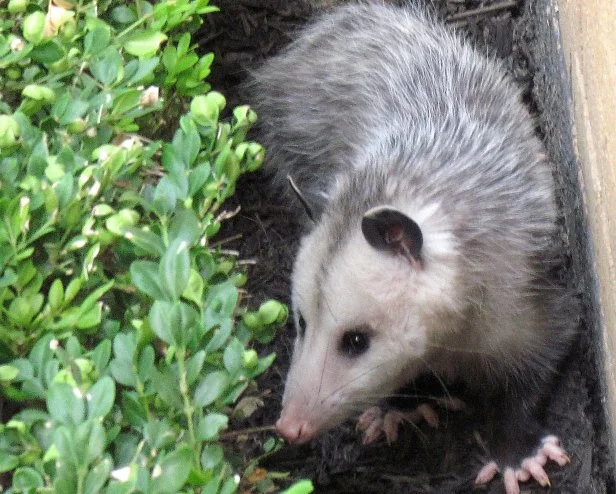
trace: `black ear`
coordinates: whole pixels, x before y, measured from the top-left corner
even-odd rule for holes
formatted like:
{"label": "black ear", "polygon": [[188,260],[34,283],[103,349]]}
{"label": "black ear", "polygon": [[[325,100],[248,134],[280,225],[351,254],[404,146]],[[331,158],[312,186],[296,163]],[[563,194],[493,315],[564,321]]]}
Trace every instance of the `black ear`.
{"label": "black ear", "polygon": [[387,206],[378,206],[366,212],[362,220],[362,232],[369,244],[376,249],[390,251],[404,256],[413,264],[420,262],[420,253],[423,242],[423,238],[421,230],[417,223],[397,209]]}
{"label": "black ear", "polygon": [[287,175],[287,179],[292,189],[296,195],[298,199],[304,208],[305,211],[310,220],[314,223],[316,223],[316,221],[311,207],[299,188],[295,183],[293,179],[290,175]]}

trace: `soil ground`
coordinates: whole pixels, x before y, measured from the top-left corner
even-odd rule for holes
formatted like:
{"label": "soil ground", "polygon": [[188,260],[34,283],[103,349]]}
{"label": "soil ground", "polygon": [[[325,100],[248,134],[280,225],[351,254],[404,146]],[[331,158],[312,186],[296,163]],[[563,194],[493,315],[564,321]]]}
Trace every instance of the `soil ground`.
{"label": "soil ground", "polygon": [[[312,478],[318,493],[454,493],[473,492],[473,478],[487,456],[481,438],[482,429],[481,413],[440,411],[440,428],[432,429],[425,425],[405,428],[396,444],[388,446],[383,442],[364,448],[352,422],[339,426],[311,444],[299,447],[286,446],[262,464],[270,471],[289,472],[288,482],[302,478]],[[548,469],[554,493],[616,493],[602,404],[602,389],[591,338],[595,337],[585,325],[582,313],[579,340],[565,363],[559,381],[548,400],[546,426],[560,437],[571,458],[571,464],[561,469],[552,465]],[[227,96],[230,106],[244,102],[237,89],[247,69],[277,52],[293,38],[293,33],[315,13],[338,2],[326,0],[217,0],[222,12],[211,16],[202,33],[201,46],[217,55],[211,83]],[[235,200],[241,207],[240,213],[224,227],[220,239],[226,239],[225,248],[238,250],[241,259],[255,262],[249,267],[248,305],[255,306],[270,296],[288,302],[290,271],[302,228],[291,208],[270,192],[266,177],[255,174],[241,180]],[[472,39],[480,48],[505,60],[509,71],[524,89],[525,100],[536,117],[540,135],[551,135],[550,122],[540,115],[541,101],[535,100],[533,50],[534,39],[532,1],[410,0],[435,9],[441,17]],[[280,402],[294,331],[289,323],[270,348],[279,355],[272,369],[258,382],[265,405],[237,428],[274,424],[280,410]],[[255,454],[271,432],[246,434],[241,445],[247,455]],[[501,481],[495,481],[478,492],[502,493]],[[535,483],[523,485],[523,492],[537,493],[546,491]]]}

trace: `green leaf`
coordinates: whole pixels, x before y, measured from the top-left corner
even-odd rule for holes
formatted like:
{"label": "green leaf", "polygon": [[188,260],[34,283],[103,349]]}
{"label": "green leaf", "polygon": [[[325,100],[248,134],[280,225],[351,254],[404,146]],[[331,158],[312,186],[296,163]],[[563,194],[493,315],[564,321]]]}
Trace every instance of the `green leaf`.
{"label": "green leaf", "polygon": [[221,489],[220,490],[220,494],[231,494],[235,493],[238,487],[239,481],[234,477],[229,477],[224,483]]}
{"label": "green leaf", "polygon": [[97,288],[86,297],[80,306],[80,310],[84,311],[88,309],[98,302],[101,297],[108,291],[111,289],[114,284],[114,280],[111,280],[101,286]]}
{"label": "green leaf", "polygon": [[3,454],[0,454],[0,473],[8,472],[14,470],[19,464],[19,457],[8,453],[3,451]]}
{"label": "green leaf", "polygon": [[163,216],[171,213],[175,209],[178,197],[181,194],[177,187],[169,177],[167,174],[158,183],[155,189],[153,201],[156,212]]}
{"label": "green leaf", "polygon": [[207,444],[203,449],[201,457],[201,465],[204,470],[212,469],[216,467],[223,461],[224,457],[224,452],[222,448],[219,444]]}
{"label": "green leaf", "polygon": [[144,427],[148,420],[148,414],[146,409],[137,397],[127,392],[122,392],[122,400],[121,407],[123,416],[128,423],[129,424],[138,428]]}
{"label": "green leaf", "polygon": [[86,35],[84,43],[85,54],[97,54],[103,52],[109,45],[111,34],[109,26],[105,25],[102,22]]}
{"label": "green leaf", "polygon": [[124,49],[129,53],[140,58],[144,58],[153,56],[159,48],[162,42],[166,40],[167,36],[161,32],[141,30],[128,37],[124,42]]}
{"label": "green leaf", "polygon": [[181,347],[185,346],[186,342],[190,337],[191,331],[198,322],[199,317],[197,312],[191,307],[186,304],[179,302],[172,303],[163,301],[155,301],[149,313],[149,321],[153,331],[160,338],[167,343]]}
{"label": "green leaf", "polygon": [[219,326],[233,316],[238,300],[238,289],[230,282],[225,282],[209,287],[206,299],[206,309],[204,315],[204,321],[207,329],[217,326]]}
{"label": "green leaf", "polygon": [[120,96],[115,99],[113,106],[112,115],[122,115],[135,108],[139,106],[142,92],[136,89],[132,89],[125,92]]}
{"label": "green leaf", "polygon": [[111,460],[109,458],[105,458],[95,466],[89,470],[86,479],[83,494],[96,494],[100,493],[111,472],[112,464]]}
{"label": "green leaf", "polygon": [[211,167],[207,164],[200,164],[191,170],[189,177],[189,196],[193,196],[200,191],[209,177],[211,173]]}
{"label": "green leaf", "polygon": [[95,366],[96,370],[99,375],[103,374],[104,371],[108,365],[111,354],[111,347],[112,345],[110,339],[105,339],[100,342],[92,352],[92,356],[91,359]]}
{"label": "green leaf", "polygon": [[162,286],[166,293],[173,299],[179,299],[187,286],[190,272],[190,266],[189,245],[184,239],[177,239],[172,242],[161,260],[159,268],[159,277]]}
{"label": "green leaf", "polygon": [[174,215],[169,233],[169,238],[170,242],[177,240],[184,240],[189,246],[194,244],[198,239],[201,232],[198,217],[192,209],[184,209],[179,211]]}
{"label": "green leaf", "polygon": [[63,284],[61,279],[57,278],[52,282],[48,295],[48,301],[52,310],[56,310],[60,308],[63,303],[64,299],[64,289]]}
{"label": "green leaf", "polygon": [[209,441],[216,439],[221,431],[227,428],[229,420],[228,416],[220,413],[210,413],[203,418],[199,424],[198,429],[198,440]]}
{"label": "green leaf", "polygon": [[117,359],[132,362],[134,358],[136,349],[136,338],[134,333],[118,333],[114,338],[113,342],[113,346],[114,354]]}
{"label": "green leaf", "polygon": [[127,75],[130,67],[132,68],[133,64],[136,68],[135,70],[126,82],[127,85],[135,84],[140,82],[154,72],[155,69],[158,65],[160,60],[158,57],[151,58],[139,60],[133,60],[127,64],[126,71]]}
{"label": "green leaf", "polygon": [[168,299],[166,292],[161,287],[159,279],[159,265],[150,261],[136,261],[131,264],[130,268],[131,280],[138,289],[155,300],[164,300]]}
{"label": "green leaf", "polygon": [[115,235],[119,236],[123,236],[128,228],[132,228],[139,219],[139,214],[134,210],[124,208],[117,213],[107,218],[105,222],[105,225],[108,230]]}
{"label": "green leaf", "polygon": [[149,313],[149,321],[153,331],[159,338],[168,344],[173,344],[174,340],[171,325],[172,324],[171,317],[171,312],[174,304],[170,302],[161,300],[156,300],[152,306]]}
{"label": "green leaf", "polygon": [[203,367],[205,360],[206,353],[202,350],[199,350],[194,356],[187,361],[186,366],[186,379],[188,386],[192,386],[192,385],[196,380],[200,373]]}
{"label": "green leaf", "polygon": [[70,100],[70,101],[59,118],[60,125],[67,125],[73,122],[77,119],[83,117],[89,107],[89,103],[86,101],[78,99],[74,100]]}
{"label": "green leaf", "polygon": [[27,467],[21,467],[16,470],[13,475],[12,484],[12,488],[18,490],[35,489],[44,485],[44,482],[42,477],[35,469]]}
{"label": "green leaf", "polygon": [[55,40],[49,40],[51,41],[46,41],[34,47],[30,53],[30,57],[34,61],[43,64],[52,64],[64,57],[65,52],[62,46]]}
{"label": "green leaf", "polygon": [[153,368],[151,381],[154,390],[157,392],[161,400],[169,406],[173,408],[180,409],[183,407],[183,399],[179,389],[179,384],[177,376],[173,372],[172,370],[167,368],[162,373]]}
{"label": "green leaf", "polygon": [[125,386],[129,386],[134,387],[137,381],[136,378],[136,372],[131,361],[115,359],[110,362],[110,370],[111,374],[116,381],[121,384]]}
{"label": "green leaf", "polygon": [[204,288],[204,283],[203,279],[199,273],[195,270],[191,268],[187,286],[182,295],[186,299],[194,302],[197,306],[201,307]]}
{"label": "green leaf", "polygon": [[197,406],[204,407],[212,403],[222,395],[226,391],[230,384],[230,379],[228,373],[225,371],[215,371],[207,374],[200,382],[195,391],[194,401]]}
{"label": "green leaf", "polygon": [[13,381],[17,377],[19,373],[19,369],[11,365],[0,365],[0,381],[8,382]]}
{"label": "green leaf", "polygon": [[102,302],[99,303],[84,311],[80,315],[77,321],[76,325],[78,329],[86,329],[91,328],[100,324],[102,319]]}
{"label": "green leaf", "polygon": [[136,21],[137,17],[134,11],[128,7],[124,5],[116,6],[112,11],[112,16],[113,20],[119,23],[124,24],[129,24]]}
{"label": "green leaf", "polygon": [[141,351],[139,355],[137,367],[139,376],[142,381],[145,382],[150,378],[151,372],[154,367],[155,361],[155,353],[153,347],[147,344]]}
{"label": "green leaf", "polygon": [[64,299],[64,304],[69,304],[74,298],[78,293],[81,288],[82,282],[81,278],[76,278],[70,281],[68,285],[65,292]]}
{"label": "green leaf", "polygon": [[183,445],[165,457],[158,465],[160,468],[159,475],[153,477],[153,493],[174,493],[179,491],[185,483],[192,468],[192,450],[187,446]]}
{"label": "green leaf", "polygon": [[238,373],[242,369],[243,355],[244,351],[244,347],[237,338],[233,338],[227,346],[224,351],[223,356],[223,360],[225,367],[229,373],[229,374],[234,375]]}
{"label": "green leaf", "polygon": [[86,396],[88,407],[88,418],[105,417],[112,409],[115,399],[115,382],[108,376],[104,376],[91,387]]}
{"label": "green leaf", "polygon": [[176,442],[176,435],[170,425],[166,420],[150,420],[145,426],[143,432],[144,437],[151,447],[152,449],[161,450]]}
{"label": "green leaf", "polygon": [[81,425],[85,427],[88,426],[89,430],[86,443],[87,447],[87,458],[81,458],[82,464],[88,465],[98,458],[104,453],[106,440],[105,430],[99,421],[89,421]]}
{"label": "green leaf", "polygon": [[314,490],[314,486],[310,480],[302,480],[297,482],[292,486],[284,491],[283,490],[283,494],[311,494]]}
{"label": "green leaf", "polygon": [[109,49],[102,58],[98,58],[89,64],[90,71],[95,78],[104,85],[108,86],[115,82],[118,76],[123,60],[120,54],[114,49]]}
{"label": "green leaf", "polygon": [[50,387],[47,396],[47,407],[49,412],[53,419],[63,424],[78,424],[83,421],[85,414],[84,400],[76,394],[79,390],[65,383],[53,383]]}

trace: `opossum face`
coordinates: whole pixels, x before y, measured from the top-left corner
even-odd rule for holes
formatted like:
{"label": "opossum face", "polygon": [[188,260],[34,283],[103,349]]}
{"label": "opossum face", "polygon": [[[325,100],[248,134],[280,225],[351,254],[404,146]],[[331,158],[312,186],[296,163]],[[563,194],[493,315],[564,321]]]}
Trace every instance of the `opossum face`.
{"label": "opossum face", "polygon": [[[448,330],[437,326],[444,320],[443,313],[452,309],[458,299],[455,295],[455,246],[447,232],[419,226],[398,210],[387,207],[372,209],[344,236],[333,242],[327,219],[302,241],[293,276],[293,300],[297,335],[283,399],[283,410],[277,425],[279,431],[289,442],[304,442],[395,391],[422,369],[424,356],[434,331]],[[424,211],[426,217],[436,211]]]}

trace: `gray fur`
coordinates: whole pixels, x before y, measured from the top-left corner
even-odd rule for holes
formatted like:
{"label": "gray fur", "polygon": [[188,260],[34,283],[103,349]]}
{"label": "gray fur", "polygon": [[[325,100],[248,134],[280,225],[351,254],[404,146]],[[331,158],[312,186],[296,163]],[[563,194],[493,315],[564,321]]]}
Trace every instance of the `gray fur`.
{"label": "gray fur", "polygon": [[[249,86],[253,105],[260,117],[260,139],[267,148],[266,166],[280,187],[289,173],[319,214],[317,225],[302,243],[321,246],[310,253],[300,251],[299,264],[309,262],[319,265],[309,277],[316,291],[326,281],[331,267],[355,236],[365,212],[378,205],[402,204],[414,211],[436,203],[456,247],[448,260],[455,271],[454,293],[458,303],[435,302],[431,315],[420,321],[428,328],[429,349],[423,357],[429,368],[450,379],[461,379],[478,389],[508,390],[531,409],[551,379],[559,360],[567,350],[576,322],[576,304],[570,292],[553,281],[551,275],[558,256],[554,183],[541,143],[534,133],[532,120],[520,100],[520,93],[499,62],[482,55],[458,35],[416,8],[366,3],[335,9],[307,28],[289,48],[253,73]],[[294,277],[295,304],[307,303],[296,296],[304,293]],[[324,310],[325,301],[316,294],[315,311]],[[309,331],[322,331],[308,322]],[[409,311],[425,310],[411,305]]]}

